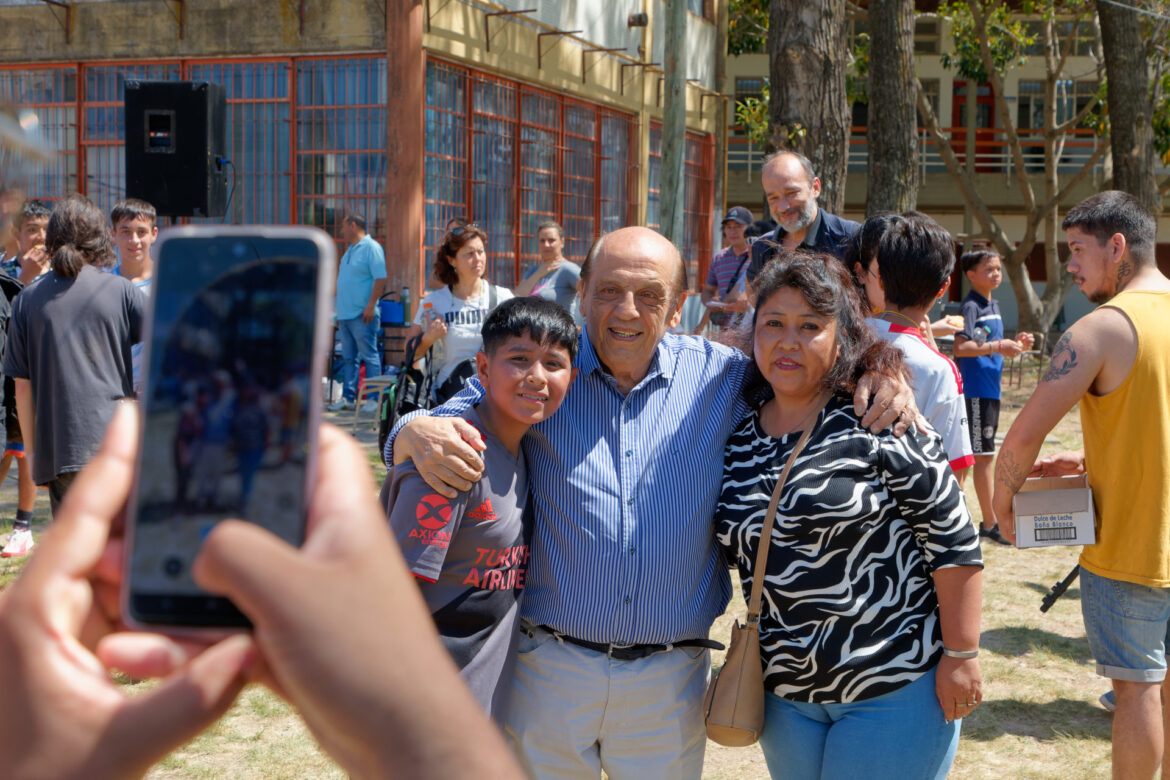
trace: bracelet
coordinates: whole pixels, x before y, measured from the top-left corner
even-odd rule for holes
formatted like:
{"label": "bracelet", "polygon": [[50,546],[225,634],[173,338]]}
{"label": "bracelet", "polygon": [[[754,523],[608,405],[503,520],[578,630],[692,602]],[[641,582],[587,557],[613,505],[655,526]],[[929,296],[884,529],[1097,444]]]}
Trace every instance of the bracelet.
{"label": "bracelet", "polygon": [[990,343],[991,355],[994,355],[998,353],[998,346],[1000,342],[998,340]]}
{"label": "bracelet", "polygon": [[944,646],[942,651],[945,656],[960,659],[967,659],[976,658],[979,654],[979,649],[977,648],[973,650],[952,650]]}

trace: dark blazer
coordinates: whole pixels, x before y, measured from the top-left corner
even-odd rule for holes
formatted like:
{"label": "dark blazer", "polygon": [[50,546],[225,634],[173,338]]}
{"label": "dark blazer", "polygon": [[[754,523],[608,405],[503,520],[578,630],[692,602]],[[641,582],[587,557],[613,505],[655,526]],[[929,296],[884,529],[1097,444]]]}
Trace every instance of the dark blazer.
{"label": "dark blazer", "polygon": [[[860,228],[859,223],[841,218],[818,209],[818,214],[800,245],[814,251],[827,253],[840,259],[843,255],[845,243],[853,237]],[[786,233],[783,228],[778,226],[775,230],[761,236],[751,245],[751,259],[747,272],[747,280],[751,284],[767,262],[778,253],[780,241]]]}

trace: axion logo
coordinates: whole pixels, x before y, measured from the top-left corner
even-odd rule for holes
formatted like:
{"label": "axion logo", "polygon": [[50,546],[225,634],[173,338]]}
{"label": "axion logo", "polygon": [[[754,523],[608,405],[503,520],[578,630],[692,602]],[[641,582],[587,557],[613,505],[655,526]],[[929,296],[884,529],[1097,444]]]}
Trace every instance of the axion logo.
{"label": "axion logo", "polygon": [[432,494],[421,499],[416,506],[416,517],[420,526],[432,530],[436,530],[445,526],[450,521],[451,508],[446,499],[437,494]]}

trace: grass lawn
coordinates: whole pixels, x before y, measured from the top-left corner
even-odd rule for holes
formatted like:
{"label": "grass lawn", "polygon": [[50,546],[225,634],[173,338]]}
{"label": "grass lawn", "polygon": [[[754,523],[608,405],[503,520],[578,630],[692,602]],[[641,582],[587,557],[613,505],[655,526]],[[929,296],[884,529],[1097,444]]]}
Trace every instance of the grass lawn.
{"label": "grass lawn", "polygon": [[[984,601],[981,663],[984,680],[984,704],[966,720],[952,778],[1047,778],[1058,779],[1108,777],[1111,718],[1096,702],[1109,683],[1095,675],[1080,616],[1079,591],[1075,584],[1047,615],[1039,612],[1041,597],[1075,565],[1079,548],[1061,547],[1024,551],[985,543]],[[222,722],[161,762],[148,776],[155,778],[343,778],[343,773],[318,749],[297,715],[282,701],[262,688],[248,688]],[[733,780],[768,777],[759,748],[724,748],[709,743],[703,777]],[[1044,453],[1080,446],[1079,414],[1074,410],[1051,436]],[[1024,390],[1005,389],[1000,433],[1006,432],[1036,379],[1035,372],[1025,378]],[[14,473],[0,485],[0,535],[5,535],[15,511],[16,485]],[[713,637],[726,641],[732,620],[746,611],[738,596],[713,629]],[[0,589],[6,586],[24,563],[0,558]],[[380,475],[373,432],[366,425],[358,437],[371,453],[371,467]],[[41,491],[34,522],[47,522],[48,497]],[[978,504],[968,479],[967,494],[972,513],[979,519]]]}

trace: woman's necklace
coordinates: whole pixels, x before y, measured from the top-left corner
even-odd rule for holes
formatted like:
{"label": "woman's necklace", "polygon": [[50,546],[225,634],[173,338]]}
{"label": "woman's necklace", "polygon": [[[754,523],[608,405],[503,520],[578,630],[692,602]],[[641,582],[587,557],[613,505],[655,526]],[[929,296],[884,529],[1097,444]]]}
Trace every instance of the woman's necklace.
{"label": "woman's necklace", "polygon": [[912,326],[915,330],[919,330],[919,324],[910,318],[898,312],[890,310],[884,310],[877,313],[880,318],[890,321],[886,316],[887,315],[900,318],[907,323]]}

